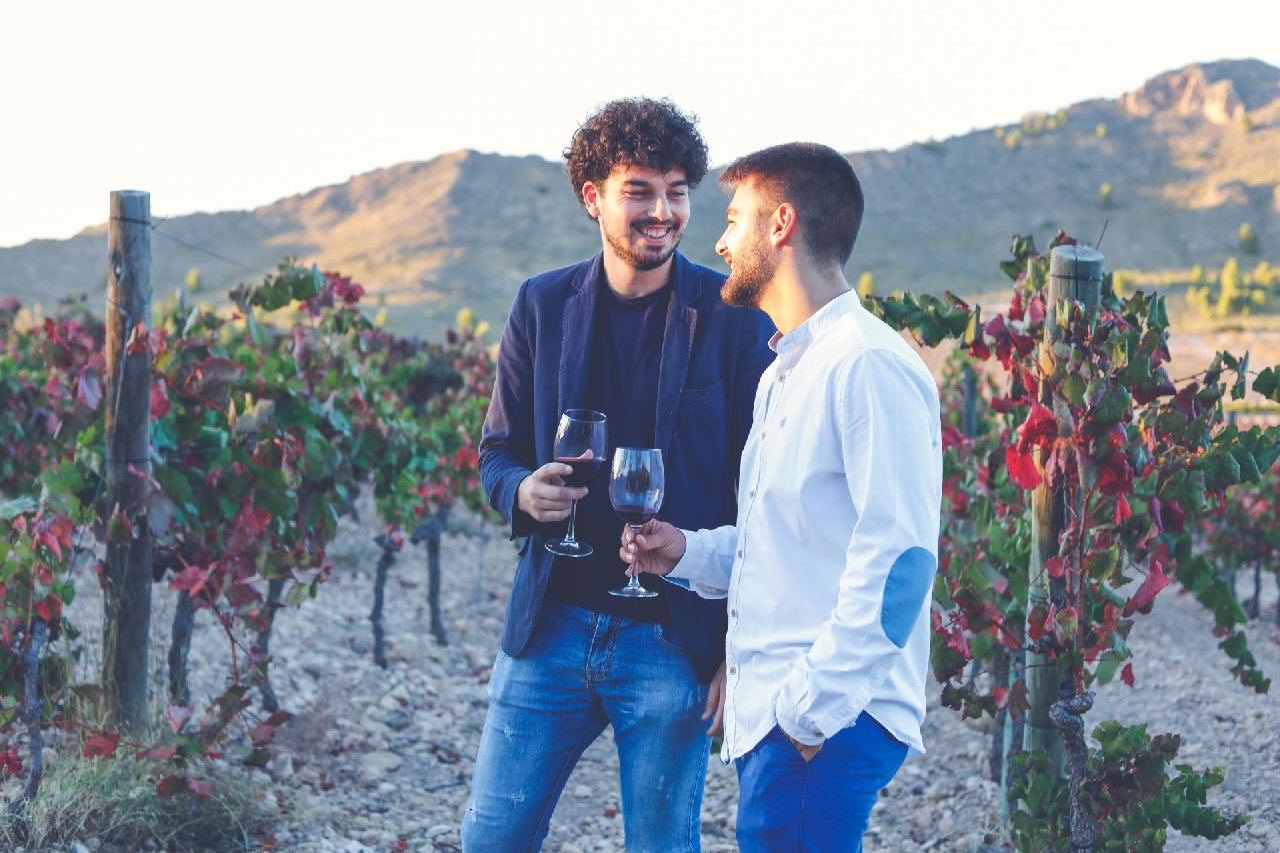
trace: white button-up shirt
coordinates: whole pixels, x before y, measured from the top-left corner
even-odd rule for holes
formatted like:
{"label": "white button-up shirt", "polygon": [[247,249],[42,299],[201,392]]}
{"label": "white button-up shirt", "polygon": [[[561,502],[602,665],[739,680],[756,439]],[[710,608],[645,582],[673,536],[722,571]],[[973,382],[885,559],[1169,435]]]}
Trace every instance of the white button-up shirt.
{"label": "white button-up shirt", "polygon": [[728,762],[750,751],[777,724],[800,743],[815,744],[853,724],[864,709],[913,752],[924,752],[921,735],[928,667],[931,590],[936,569],[941,497],[942,464],[938,391],[928,368],[900,336],[863,308],[855,291],[832,300],[794,331],[771,342],[778,358],[760,379],[752,427],[742,455],[736,526],[686,532],[687,551],[669,577],[709,598],[728,597],[727,678],[723,759]]}

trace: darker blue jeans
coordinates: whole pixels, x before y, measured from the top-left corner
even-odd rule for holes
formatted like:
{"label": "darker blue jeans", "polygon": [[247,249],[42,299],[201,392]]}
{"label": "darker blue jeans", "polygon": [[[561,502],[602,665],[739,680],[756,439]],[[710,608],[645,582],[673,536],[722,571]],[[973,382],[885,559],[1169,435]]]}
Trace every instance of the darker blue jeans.
{"label": "darker blue jeans", "polygon": [[539,850],[548,830],[552,811],[581,754],[611,724],[620,762],[622,811],[627,851],[631,853],[698,853],[700,809],[710,743],[702,716],[707,694],[670,627],[605,615],[564,604],[546,608],[528,644],[517,659],[500,652],[489,683],[489,704],[462,830],[463,849],[469,853],[514,853]]}
{"label": "darker blue jeans", "polygon": [[864,711],[853,725],[829,738],[812,761],[806,763],[784,732],[776,725],[759,744],[737,761],[740,793],[737,826],[737,836],[741,853],[861,853],[863,835],[879,791],[890,782],[906,757],[907,748]]}

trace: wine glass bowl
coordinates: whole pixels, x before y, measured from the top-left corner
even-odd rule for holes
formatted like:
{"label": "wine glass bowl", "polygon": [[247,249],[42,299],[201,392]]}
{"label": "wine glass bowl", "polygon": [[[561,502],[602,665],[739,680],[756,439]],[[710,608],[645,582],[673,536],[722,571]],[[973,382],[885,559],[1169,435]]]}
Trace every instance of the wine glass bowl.
{"label": "wine glass bowl", "polygon": [[[659,449],[618,447],[614,452],[610,482],[610,499],[616,513],[637,533],[661,508],[665,486],[662,455]],[[655,597],[659,593],[642,587],[636,575],[632,575],[627,585],[619,589],[609,590],[612,595],[638,598]]]}
{"label": "wine glass bowl", "polygon": [[[572,472],[561,477],[565,485],[571,487],[585,487],[603,466],[607,450],[607,418],[602,412],[584,409],[568,409],[561,415],[553,447],[554,460],[572,467]],[[588,543],[578,541],[573,533],[576,514],[576,500],[571,503],[569,521],[565,538],[545,543],[546,550],[556,555],[575,558],[588,556],[594,552]]]}

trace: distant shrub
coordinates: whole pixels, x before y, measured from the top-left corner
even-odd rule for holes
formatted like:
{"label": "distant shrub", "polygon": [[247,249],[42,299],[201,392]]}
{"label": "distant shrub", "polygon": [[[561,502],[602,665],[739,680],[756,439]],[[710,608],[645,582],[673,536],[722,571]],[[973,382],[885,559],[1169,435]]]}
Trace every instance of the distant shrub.
{"label": "distant shrub", "polygon": [[475,315],[473,310],[468,307],[463,307],[457,313],[455,317],[455,322],[457,330],[464,332],[469,332],[474,328],[475,322]]}
{"label": "distant shrub", "polygon": [[1237,260],[1230,257],[1217,274],[1197,266],[1190,271],[1188,290],[1185,295],[1187,306],[1193,313],[1204,318],[1224,319],[1235,316],[1245,316],[1267,310],[1270,304],[1275,284],[1280,281],[1280,271],[1265,262],[1259,263],[1250,276],[1243,273]]}
{"label": "distant shrub", "polygon": [[1035,137],[1044,133],[1048,126],[1049,116],[1043,112],[1032,112],[1023,116],[1020,123],[1020,127],[1024,135],[1028,137]]}
{"label": "distant shrub", "polygon": [[932,153],[939,154],[943,152],[944,147],[943,143],[937,140],[933,137],[929,137],[922,145],[924,148]]}
{"label": "distant shrub", "polygon": [[1236,315],[1248,315],[1256,309],[1265,308],[1269,300],[1269,288],[1249,279],[1242,274],[1236,258],[1230,258],[1223,267],[1220,280],[1218,301],[1214,313],[1221,318]]}
{"label": "distant shrub", "polygon": [[1004,145],[1009,150],[1015,150],[1019,148],[1022,142],[1023,134],[1019,129],[1015,128],[1004,135]]}
{"label": "distant shrub", "polygon": [[1280,280],[1280,269],[1273,268],[1267,261],[1262,261],[1255,268],[1252,274],[1252,279],[1255,284],[1266,289],[1269,293]]}
{"label": "distant shrub", "polygon": [[872,272],[866,271],[861,274],[856,285],[856,290],[860,298],[864,300],[871,298],[875,295],[875,282]]}
{"label": "distant shrub", "polygon": [[1066,108],[1060,108],[1056,111],[1055,116],[1056,122],[1059,127],[1065,126],[1068,119]]}
{"label": "distant shrub", "polygon": [[1095,134],[1098,138],[1103,139],[1107,138],[1108,132],[1107,125],[1104,123],[1098,123],[1095,129]]}
{"label": "distant shrub", "polygon": [[1236,126],[1242,133],[1247,134],[1252,132],[1254,128],[1254,123],[1251,117],[1246,112],[1241,112],[1236,119]]}
{"label": "distant shrub", "polygon": [[191,267],[187,273],[185,279],[185,285],[188,291],[192,293],[199,293],[202,287],[201,274],[198,267]]}
{"label": "distant shrub", "polygon": [[1127,270],[1115,270],[1112,279],[1113,288],[1117,296],[1124,297],[1133,294],[1133,287],[1136,282],[1137,277],[1135,272]]}
{"label": "distant shrub", "polygon": [[1193,286],[1188,287],[1185,297],[1188,306],[1194,314],[1203,317],[1209,317],[1213,315],[1212,288],[1208,286]]}
{"label": "distant shrub", "polygon": [[1257,254],[1259,250],[1258,236],[1254,228],[1249,223],[1245,223],[1240,226],[1238,233],[1238,239],[1240,251],[1246,254]]}
{"label": "distant shrub", "polygon": [[1099,192],[1099,200],[1100,206],[1104,209],[1110,209],[1113,205],[1113,200],[1112,187],[1108,182],[1101,185]]}
{"label": "distant shrub", "polygon": [[993,134],[995,138],[999,140],[1004,138],[1006,130],[1002,127],[995,127],[993,130]]}

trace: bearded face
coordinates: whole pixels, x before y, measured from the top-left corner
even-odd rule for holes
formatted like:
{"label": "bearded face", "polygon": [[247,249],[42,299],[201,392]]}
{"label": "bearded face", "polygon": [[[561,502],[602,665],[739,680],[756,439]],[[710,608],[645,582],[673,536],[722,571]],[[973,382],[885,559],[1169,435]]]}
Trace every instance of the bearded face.
{"label": "bearded face", "polygon": [[689,215],[689,187],[683,172],[677,169],[666,173],[641,167],[624,166],[616,169],[598,190],[593,186],[587,198],[588,211],[597,218],[607,251],[638,272],[659,269],[670,260],[677,248]]}

